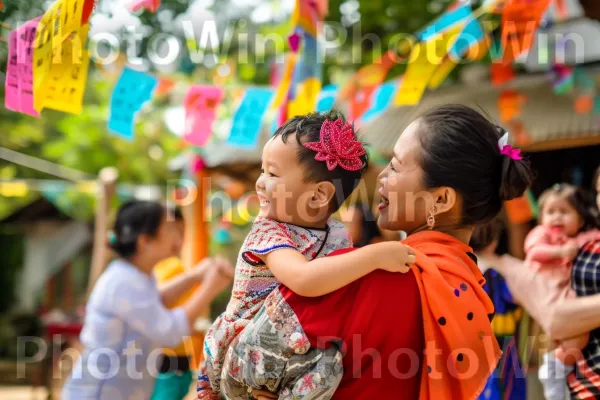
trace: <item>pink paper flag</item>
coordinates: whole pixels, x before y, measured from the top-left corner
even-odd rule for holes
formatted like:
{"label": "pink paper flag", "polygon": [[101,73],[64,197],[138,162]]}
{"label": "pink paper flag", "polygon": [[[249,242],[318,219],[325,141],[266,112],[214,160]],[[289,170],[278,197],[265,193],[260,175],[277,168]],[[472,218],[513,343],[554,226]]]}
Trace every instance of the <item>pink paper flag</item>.
{"label": "pink paper flag", "polygon": [[184,140],[190,143],[198,146],[202,146],[206,144],[212,132],[212,124],[216,117],[216,110],[224,95],[222,88],[213,86],[199,85],[191,86],[184,100],[184,104],[186,111],[186,121],[184,135]]}
{"label": "pink paper flag", "polygon": [[27,22],[15,31],[11,32],[9,44],[9,62],[7,68],[6,91],[6,108],[32,116],[39,117],[39,113],[34,109],[33,104],[33,44],[37,28],[40,18]]}
{"label": "pink paper flag", "polygon": [[289,36],[288,40],[290,47],[293,52],[298,52],[298,51],[300,44],[300,39],[301,41],[300,35],[296,32],[295,32]]}
{"label": "pink paper flag", "polygon": [[17,45],[17,31],[11,31],[9,37],[8,58],[5,85],[5,107],[10,110],[15,111],[20,111],[19,79]]}
{"label": "pink paper flag", "polygon": [[133,12],[139,12],[145,9],[152,13],[155,13],[160,5],[160,0],[133,0],[129,5],[129,9]]}

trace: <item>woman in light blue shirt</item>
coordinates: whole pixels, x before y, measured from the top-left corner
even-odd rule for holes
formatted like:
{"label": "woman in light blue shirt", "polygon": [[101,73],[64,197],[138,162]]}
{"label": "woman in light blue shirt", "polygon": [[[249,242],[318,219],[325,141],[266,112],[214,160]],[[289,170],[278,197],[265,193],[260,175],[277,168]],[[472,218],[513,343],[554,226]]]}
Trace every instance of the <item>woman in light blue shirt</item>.
{"label": "woman in light blue shirt", "polygon": [[[152,392],[163,347],[175,347],[187,336],[192,334],[192,324],[218,293],[228,285],[230,278],[213,266],[223,261],[207,259],[201,265],[178,277],[159,290],[152,275],[152,268],[160,261],[173,255],[179,235],[165,208],[160,203],[135,201],[126,204],[119,210],[115,227],[115,239],[111,245],[120,257],[112,262],[98,280],[87,304],[85,321],[81,336],[81,343],[85,346],[62,390],[62,400],[85,400],[90,399],[113,400],[147,400]],[[202,285],[182,307],[169,310],[165,306],[174,303],[180,294],[188,290],[201,281]]]}

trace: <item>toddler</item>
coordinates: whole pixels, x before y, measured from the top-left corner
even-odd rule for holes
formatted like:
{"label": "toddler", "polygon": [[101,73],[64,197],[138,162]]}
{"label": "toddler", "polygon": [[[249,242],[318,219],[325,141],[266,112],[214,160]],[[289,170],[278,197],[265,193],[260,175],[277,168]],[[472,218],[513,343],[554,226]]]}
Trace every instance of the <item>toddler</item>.
{"label": "toddler", "polygon": [[[545,322],[553,310],[552,305],[566,297],[576,296],[571,287],[571,272],[572,262],[583,244],[600,234],[597,230],[593,229],[596,225],[594,213],[580,190],[569,184],[557,184],[543,193],[539,199],[540,213],[540,224],[530,232],[525,242],[526,265],[546,280],[550,292],[546,294],[548,307],[540,307],[533,317],[547,329]],[[544,355],[544,364],[540,370],[540,377],[544,386],[545,398],[551,400],[565,398],[565,379],[572,369],[571,365],[576,361],[569,349],[580,350],[587,344],[589,338],[585,335],[562,342],[555,352]],[[547,373],[547,377],[542,376]]]}
{"label": "toddler", "polygon": [[353,246],[343,224],[330,218],[357,186],[368,163],[365,148],[357,138],[352,125],[348,124],[340,113],[334,111],[327,114],[314,113],[293,118],[280,127],[265,146],[262,155],[262,173],[255,184],[260,202],[260,213],[242,246],[237,261],[232,296],[225,312],[216,320],[206,336],[204,348],[205,362],[200,371],[198,386],[198,399],[219,399],[221,374],[227,353],[231,345],[260,309],[266,297],[281,283],[302,296],[320,296],[334,291],[360,278],[376,269],[401,272],[406,272],[415,259],[412,249],[398,242],[385,242],[366,247],[347,254],[329,258],[325,257],[335,250]]}

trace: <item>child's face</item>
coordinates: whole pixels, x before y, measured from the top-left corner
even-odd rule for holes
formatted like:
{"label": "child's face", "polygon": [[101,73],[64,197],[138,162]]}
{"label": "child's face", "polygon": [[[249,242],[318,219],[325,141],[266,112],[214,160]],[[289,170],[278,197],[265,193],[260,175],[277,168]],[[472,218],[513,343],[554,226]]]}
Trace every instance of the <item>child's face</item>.
{"label": "child's face", "polygon": [[322,220],[328,209],[314,208],[311,201],[317,188],[317,184],[310,182],[305,182],[305,173],[297,158],[298,144],[292,137],[285,144],[280,137],[273,137],[264,147],[262,157],[262,173],[256,183],[256,188],[260,201],[260,216],[273,219],[280,222],[289,223],[306,226],[310,226]]}
{"label": "child's face", "polygon": [[542,210],[542,225],[547,228],[570,237],[575,236],[583,226],[583,221],[575,208],[570,205],[566,199],[556,194],[552,194],[547,199]]}

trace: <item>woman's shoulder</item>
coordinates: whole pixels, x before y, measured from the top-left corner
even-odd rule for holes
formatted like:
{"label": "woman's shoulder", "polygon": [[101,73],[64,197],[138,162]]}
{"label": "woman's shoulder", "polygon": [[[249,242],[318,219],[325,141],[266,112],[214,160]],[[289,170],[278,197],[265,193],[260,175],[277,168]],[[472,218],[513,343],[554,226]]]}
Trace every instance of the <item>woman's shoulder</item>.
{"label": "woman's shoulder", "polygon": [[[376,305],[385,307],[392,302],[396,302],[411,297],[416,299],[420,305],[420,296],[416,279],[412,271],[405,273],[394,273],[382,270],[375,270],[344,287],[326,295],[315,298],[305,298],[294,293],[288,288],[283,285],[280,289],[286,300],[296,303],[314,304],[320,307],[324,310],[328,307],[335,308],[339,308],[340,303],[351,303],[362,304],[359,308],[368,308],[369,306]],[[332,257],[348,253],[358,250],[357,248],[347,248],[336,250],[327,256]]]}
{"label": "woman's shoulder", "polygon": [[108,264],[106,269],[99,278],[94,287],[89,302],[93,304],[104,303],[119,297],[132,297],[144,298],[147,294],[149,290],[156,290],[153,279],[135,268],[134,266],[121,259],[116,259]]}

